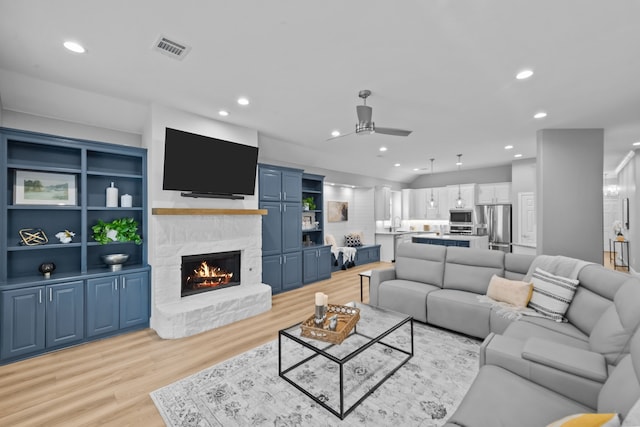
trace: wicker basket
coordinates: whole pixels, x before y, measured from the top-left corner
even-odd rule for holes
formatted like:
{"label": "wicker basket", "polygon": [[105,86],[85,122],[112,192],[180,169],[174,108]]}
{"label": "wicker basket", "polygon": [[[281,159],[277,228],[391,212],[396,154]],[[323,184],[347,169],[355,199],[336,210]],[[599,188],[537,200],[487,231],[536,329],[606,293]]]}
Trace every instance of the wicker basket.
{"label": "wicker basket", "polygon": [[[301,324],[301,334],[302,336],[336,344],[342,343],[354,327],[360,318],[360,312],[359,308],[349,306],[335,305],[329,304],[327,308],[327,312],[323,328],[317,327],[314,320],[315,316],[312,316]],[[337,314],[338,323],[335,331],[328,330],[329,318]]]}

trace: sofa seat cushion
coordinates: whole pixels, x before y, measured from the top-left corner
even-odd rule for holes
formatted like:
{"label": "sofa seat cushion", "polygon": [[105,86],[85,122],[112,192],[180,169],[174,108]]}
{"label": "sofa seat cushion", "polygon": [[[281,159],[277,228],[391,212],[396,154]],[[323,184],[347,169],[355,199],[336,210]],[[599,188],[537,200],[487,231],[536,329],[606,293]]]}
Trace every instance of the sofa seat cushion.
{"label": "sofa seat cushion", "polygon": [[565,416],[577,413],[592,412],[592,410],[546,388],[536,384],[497,366],[486,365],[481,368],[478,375],[459,406],[448,422],[468,427],[507,426],[530,427],[537,427],[544,426]]}
{"label": "sofa seat cushion", "polygon": [[489,319],[492,306],[478,301],[477,294],[460,290],[442,289],[429,293],[427,300],[427,319],[428,323],[439,326],[479,338],[484,338],[490,333],[489,324]]}
{"label": "sofa seat cushion", "polygon": [[426,323],[427,319],[426,313],[427,309],[427,295],[432,292],[441,288],[420,282],[406,280],[396,279],[387,281],[381,283],[378,289],[378,305],[389,309],[410,315],[416,320]]}
{"label": "sofa seat cushion", "polygon": [[510,324],[504,332],[505,336],[525,341],[529,338],[535,337],[551,341],[586,350],[589,350],[588,337],[580,338],[566,334],[562,332],[548,328],[547,325],[562,325],[573,326],[565,323],[560,324],[547,319],[539,319],[542,320],[547,320],[548,324],[534,323],[530,321],[537,318],[528,318],[525,320],[519,320]]}
{"label": "sofa seat cushion", "polygon": [[584,341],[588,341],[590,338],[579,329],[571,323],[559,323],[554,321],[550,319],[542,318],[531,316],[524,316],[519,320],[526,322],[531,323],[574,338]]}

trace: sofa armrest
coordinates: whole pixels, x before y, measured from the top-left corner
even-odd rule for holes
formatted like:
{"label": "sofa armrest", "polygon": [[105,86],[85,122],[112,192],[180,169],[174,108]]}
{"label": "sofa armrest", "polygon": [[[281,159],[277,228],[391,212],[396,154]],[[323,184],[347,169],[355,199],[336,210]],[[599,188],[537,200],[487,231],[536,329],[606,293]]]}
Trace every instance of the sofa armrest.
{"label": "sofa armrest", "polygon": [[590,380],[603,383],[607,380],[607,367],[605,358],[601,354],[561,344],[538,338],[528,338],[525,343],[522,352],[523,359]]}
{"label": "sofa armrest", "polygon": [[396,276],[395,268],[389,268],[387,269],[376,269],[372,270],[370,280],[370,286],[369,288],[370,292],[369,296],[370,300],[369,303],[376,306],[378,305],[378,291],[380,284],[386,281],[390,280],[394,280]]}

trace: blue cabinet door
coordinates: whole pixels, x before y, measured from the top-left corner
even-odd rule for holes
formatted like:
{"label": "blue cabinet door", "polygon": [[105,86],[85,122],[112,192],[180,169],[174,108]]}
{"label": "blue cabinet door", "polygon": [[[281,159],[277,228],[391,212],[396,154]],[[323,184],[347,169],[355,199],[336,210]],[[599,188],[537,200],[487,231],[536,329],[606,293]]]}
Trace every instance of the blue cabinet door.
{"label": "blue cabinet door", "polygon": [[1,292],[2,322],[2,332],[0,356],[4,359],[34,352],[45,348],[45,319],[44,286],[7,291]]}
{"label": "blue cabinet door", "polygon": [[326,246],[318,249],[318,258],[317,279],[322,280],[327,279],[331,277],[331,266],[332,256],[330,246]]}
{"label": "blue cabinet door", "polygon": [[263,256],[275,255],[282,253],[282,206],[280,202],[261,202],[259,205],[261,209],[266,209],[268,213],[262,216],[262,252]]}
{"label": "blue cabinet door", "polygon": [[283,290],[288,290],[300,287],[302,284],[302,252],[291,252],[283,255],[282,276],[282,286]]}
{"label": "blue cabinet door", "polygon": [[262,282],[272,287],[272,295],[282,291],[282,265],[281,261],[282,259],[281,255],[275,255],[271,256],[263,256],[262,261]]}
{"label": "blue cabinet door", "polygon": [[282,216],[282,252],[287,253],[287,252],[300,251],[302,244],[302,220],[301,222],[302,209],[300,203],[283,203]]}
{"label": "blue cabinet door", "polygon": [[307,249],[303,250],[303,283],[307,284],[312,282],[317,281],[318,275],[318,251],[315,247],[314,249]]}
{"label": "blue cabinet door", "polygon": [[120,321],[119,314],[119,294],[118,289],[119,285],[117,276],[110,277],[91,279],[87,281],[87,289],[86,303],[87,311],[87,336],[90,337],[118,330]]}
{"label": "blue cabinet door", "polygon": [[259,194],[260,200],[269,201],[280,201],[282,197],[282,173],[279,169],[265,167],[261,166],[259,169]]}
{"label": "blue cabinet door", "polygon": [[82,280],[58,285],[51,285],[46,287],[46,346],[49,347],[70,343],[84,339],[84,288]]}
{"label": "blue cabinet door", "polygon": [[120,307],[120,319],[119,324],[120,328],[125,328],[136,325],[147,323],[149,319],[149,281],[147,272],[134,273],[127,274],[120,277],[119,299]]}
{"label": "blue cabinet door", "polygon": [[301,202],[302,198],[302,173],[289,171],[282,171],[282,201],[291,202]]}

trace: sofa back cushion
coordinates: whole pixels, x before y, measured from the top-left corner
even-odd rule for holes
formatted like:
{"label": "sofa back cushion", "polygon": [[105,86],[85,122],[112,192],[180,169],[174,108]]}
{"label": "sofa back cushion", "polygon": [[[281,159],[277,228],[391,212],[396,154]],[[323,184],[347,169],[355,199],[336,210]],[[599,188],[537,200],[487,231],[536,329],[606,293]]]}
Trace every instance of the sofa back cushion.
{"label": "sofa back cushion", "polygon": [[435,245],[416,243],[402,243],[397,246],[395,256],[396,260],[395,264],[396,276],[397,279],[407,280],[426,283],[435,286],[442,287],[445,262],[446,247]]}
{"label": "sofa back cushion", "polygon": [[566,317],[570,322],[587,335],[590,335],[595,325],[604,312],[612,305],[615,294],[625,281],[629,279],[628,274],[606,269],[602,265],[591,264],[581,269],[578,276],[580,283],[573,300],[567,312]]}
{"label": "sofa back cushion", "polygon": [[536,256],[532,255],[516,254],[510,253],[506,253],[504,261],[504,277],[511,280],[522,280],[527,273],[531,264]]}
{"label": "sofa back cushion", "polygon": [[486,294],[489,283],[493,275],[504,277],[504,252],[485,249],[473,249],[458,247],[447,247],[444,277],[444,288],[468,291],[480,294]]}
{"label": "sofa back cushion", "polygon": [[603,314],[595,325],[589,338],[590,349],[604,355],[608,363],[614,365],[618,364],[624,355],[628,354],[630,350],[630,340],[640,324],[640,310],[637,305],[640,300],[640,279],[634,278],[629,278],[616,293],[613,303]]}
{"label": "sofa back cushion", "polygon": [[631,341],[630,348],[631,352],[623,358],[610,374],[599,394],[598,399],[597,410],[602,413],[609,412],[617,412],[624,418],[634,404],[640,397],[640,332],[636,331]]}

